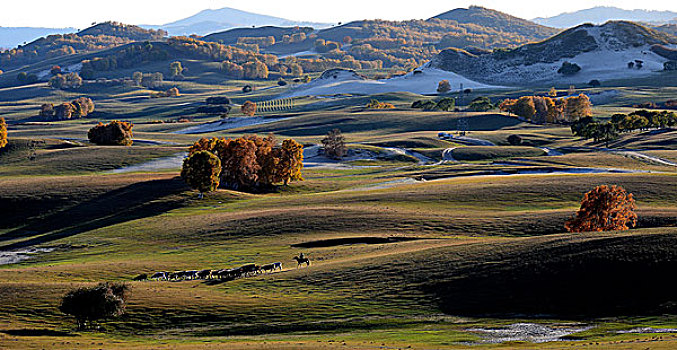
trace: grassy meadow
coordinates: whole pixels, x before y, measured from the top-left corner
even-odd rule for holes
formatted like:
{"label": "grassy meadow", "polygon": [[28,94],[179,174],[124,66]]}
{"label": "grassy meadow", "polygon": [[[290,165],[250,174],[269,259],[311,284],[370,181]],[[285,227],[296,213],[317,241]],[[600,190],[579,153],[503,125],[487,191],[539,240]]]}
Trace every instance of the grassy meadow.
{"label": "grassy meadow", "polygon": [[[0,266],[0,348],[23,349],[217,349],[397,349],[530,348],[561,349],[669,349],[677,347],[677,334],[662,330],[677,328],[672,282],[677,260],[677,165],[677,131],[625,133],[604,150],[603,145],[573,137],[568,126],[531,124],[498,112],[425,112],[408,108],[413,101],[432,97],[400,93],[368,97],[298,98],[293,109],[259,114],[273,122],[195,134],[176,133],[220,118],[195,113],[206,97],[228,95],[236,103],[277,99],[292,89],[261,81],[252,95],[241,93],[242,82],[216,80],[165,82],[179,87],[182,97],[150,99],[148,90],[130,87],[106,87],[77,92],[62,92],[39,85],[1,89],[0,114],[8,120],[10,144],[0,152],[0,252],[47,248],[25,260]],[[200,199],[179,177],[181,155],[200,137],[233,137],[248,134],[274,134],[278,140],[291,137],[311,148],[335,127],[342,130],[350,149],[371,156],[338,162],[308,158],[317,165],[303,169],[304,180],[257,195],[222,189]],[[600,184],[619,184],[636,196],[638,227],[629,231],[576,234],[565,233],[564,224],[578,209],[582,194]],[[100,323],[100,329],[76,331],[73,319],[57,310],[62,296],[71,289],[103,282],[125,282],[132,288],[126,315]],[[284,270],[231,281],[131,281],[135,276],[160,271],[220,269],[280,261]],[[675,87],[622,87],[594,89],[614,91],[612,99],[593,108],[601,117],[632,110],[632,104],[674,97]],[[135,123],[133,147],[100,147],[87,142],[87,131],[99,121],[126,120]],[[85,119],[56,122],[41,122],[37,116],[41,103],[70,101],[84,94],[94,100],[97,110]],[[536,324],[552,330],[581,328],[544,343],[505,339],[484,331],[516,324]],[[441,140],[438,132],[456,132],[460,120],[468,121],[468,138],[489,141],[494,146],[479,146],[460,139]],[[373,97],[395,104],[395,110],[368,110],[362,107]],[[179,163],[157,169],[133,167],[179,156]],[[474,92],[472,98],[486,94],[495,99],[520,95],[520,91]],[[298,269],[292,258],[302,251],[313,263]],[[522,146],[510,146],[506,137],[516,134],[523,138]],[[199,64],[187,63],[192,72],[199,72]],[[231,117],[243,118],[236,108]]]}

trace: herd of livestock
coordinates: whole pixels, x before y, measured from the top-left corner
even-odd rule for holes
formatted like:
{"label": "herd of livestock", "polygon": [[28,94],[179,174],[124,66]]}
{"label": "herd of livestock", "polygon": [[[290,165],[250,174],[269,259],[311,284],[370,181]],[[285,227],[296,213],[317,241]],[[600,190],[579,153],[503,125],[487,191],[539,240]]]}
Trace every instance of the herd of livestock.
{"label": "herd of livestock", "polygon": [[248,277],[267,272],[273,272],[277,270],[282,271],[282,263],[277,262],[265,265],[247,264],[237,268],[230,269],[212,270],[208,269],[204,270],[196,270],[169,272],[157,272],[149,276],[145,274],[140,275],[133,279],[139,281],[143,280],[170,281],[193,280],[209,280],[213,279],[226,280],[231,280],[244,277]]}

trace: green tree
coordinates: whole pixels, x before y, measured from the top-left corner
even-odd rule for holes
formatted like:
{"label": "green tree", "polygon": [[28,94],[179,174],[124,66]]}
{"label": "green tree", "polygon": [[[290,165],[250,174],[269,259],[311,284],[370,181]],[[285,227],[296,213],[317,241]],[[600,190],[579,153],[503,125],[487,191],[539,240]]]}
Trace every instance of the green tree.
{"label": "green tree", "polygon": [[65,314],[74,316],[77,322],[79,329],[84,329],[97,320],[117,317],[124,314],[129,293],[129,288],[126,284],[106,283],[102,283],[94,287],[82,287],[68,292],[62,299],[59,310]]}
{"label": "green tree", "polygon": [[454,111],[455,106],[455,102],[454,98],[448,97],[446,97],[437,102],[435,109],[437,110],[450,112]]}
{"label": "green tree", "polygon": [[202,198],[204,193],[215,191],[219,185],[221,170],[221,160],[215,155],[208,151],[200,151],[190,155],[184,161],[181,173],[181,176],[190,187],[199,191],[200,193],[200,198]]}

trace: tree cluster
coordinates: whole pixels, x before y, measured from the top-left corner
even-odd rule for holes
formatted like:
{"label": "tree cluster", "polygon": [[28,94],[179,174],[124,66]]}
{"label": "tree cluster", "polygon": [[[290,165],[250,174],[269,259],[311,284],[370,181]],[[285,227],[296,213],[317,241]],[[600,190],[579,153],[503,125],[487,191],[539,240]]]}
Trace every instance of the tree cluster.
{"label": "tree cluster", "polygon": [[48,84],[51,88],[60,89],[72,89],[77,88],[83,85],[83,80],[78,73],[72,72],[65,74],[58,74],[49,79]]}
{"label": "tree cluster", "polygon": [[449,97],[445,97],[436,102],[432,100],[418,100],[412,103],[411,108],[417,109],[421,109],[425,111],[446,111],[450,112],[455,110],[455,99]]}
{"label": "tree cluster", "polygon": [[134,81],[137,86],[141,86],[150,89],[158,88],[162,86],[164,82],[164,77],[162,73],[158,72],[154,73],[150,73],[134,72],[132,76],[132,80]]}
{"label": "tree cluster", "polygon": [[114,283],[102,283],[94,287],[82,287],[68,292],[62,299],[59,310],[65,314],[70,315],[75,317],[79,329],[84,329],[88,327],[97,320],[117,317],[124,314],[130,289],[127,285]]}
{"label": "tree cluster", "polygon": [[42,105],[39,113],[40,117],[46,120],[66,120],[83,118],[95,111],[95,103],[89,98],[85,97],[81,97],[69,103],[63,103],[56,106],[50,103],[44,104]]}
{"label": "tree cluster", "polygon": [[98,123],[98,125],[88,131],[88,137],[89,141],[98,145],[108,145],[131,146],[133,143],[133,134],[132,132],[133,124],[129,122],[113,121],[108,124]]}
{"label": "tree cluster", "polygon": [[593,139],[597,141],[603,140],[608,141],[614,139],[618,136],[618,132],[629,132],[637,130],[645,130],[653,128],[661,128],[677,126],[677,116],[676,112],[639,110],[629,114],[616,114],[612,116],[610,121],[604,122],[595,119],[591,117],[582,118],[572,124],[571,128],[573,135],[588,139]]}
{"label": "tree cluster", "polygon": [[278,183],[287,184],[292,181],[302,181],[301,171],[303,167],[303,146],[292,139],[286,139],[278,147],[272,135],[264,138],[255,135],[234,139],[216,138],[208,139],[204,138],[195,143],[189,150],[189,156],[201,151],[207,151],[220,159],[221,165],[220,181],[221,185],[234,190],[249,190],[264,189]]}
{"label": "tree cluster", "polygon": [[491,98],[485,97],[478,97],[474,99],[473,99],[468,107],[469,112],[470,111],[479,112],[485,112],[495,108],[490,99]]}
{"label": "tree cluster", "polygon": [[613,186],[602,185],[586,193],[582,199],[581,206],[574,217],[565,223],[565,228],[570,232],[612,231],[627,230],[631,227],[635,226],[637,222],[637,215],[634,211],[636,206],[632,193],[628,193],[625,189],[619,186],[611,185]]}
{"label": "tree cluster", "polygon": [[592,115],[592,105],[588,96],[584,94],[579,95],[567,98],[555,99],[545,96],[523,96],[518,99],[506,99],[498,106],[501,111],[510,113],[535,123],[554,123],[571,122]]}

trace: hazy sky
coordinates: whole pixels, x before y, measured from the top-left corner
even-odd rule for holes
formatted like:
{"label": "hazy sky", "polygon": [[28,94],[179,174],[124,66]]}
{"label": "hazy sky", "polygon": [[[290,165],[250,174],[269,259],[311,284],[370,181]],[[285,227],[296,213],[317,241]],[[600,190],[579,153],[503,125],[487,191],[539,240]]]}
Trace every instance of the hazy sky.
{"label": "hazy sky", "polygon": [[162,24],[190,16],[204,9],[213,8],[231,7],[247,11],[297,20],[332,23],[363,19],[424,19],[449,10],[474,4],[503,11],[527,19],[558,14],[601,5],[632,9],[636,8],[677,11],[677,0],[567,0],[563,1],[491,0],[418,0],[412,1],[390,0],[334,0],[330,1],[314,0],[177,0],[101,0],[3,0],[0,6],[0,26],[35,26],[84,28],[94,21],[99,22],[113,20],[131,24]]}

